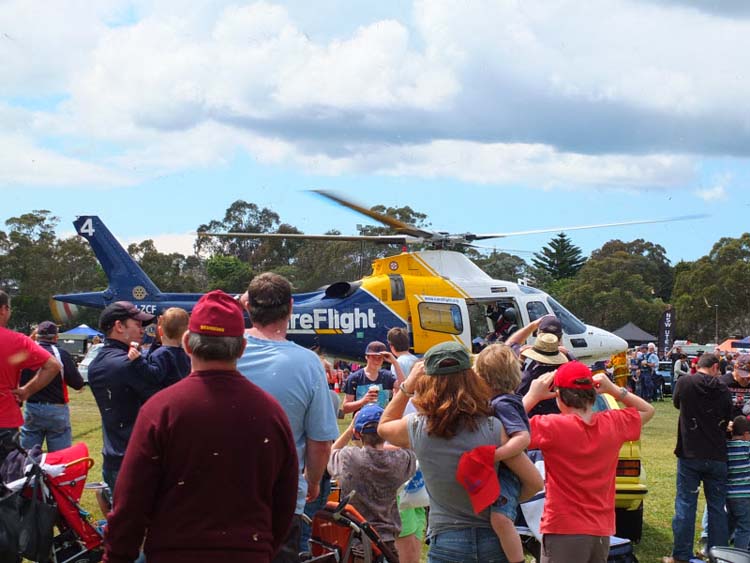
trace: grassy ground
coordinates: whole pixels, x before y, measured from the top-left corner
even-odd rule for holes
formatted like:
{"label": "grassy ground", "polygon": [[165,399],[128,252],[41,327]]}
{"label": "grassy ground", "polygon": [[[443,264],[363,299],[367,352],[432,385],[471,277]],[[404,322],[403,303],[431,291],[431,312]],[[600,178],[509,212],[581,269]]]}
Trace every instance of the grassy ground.
{"label": "grassy ground", "polygon": [[[662,556],[671,553],[671,520],[674,506],[676,464],[673,450],[675,442],[677,421],[677,412],[668,401],[655,403],[657,411],[656,415],[649,425],[645,428],[642,443],[643,464],[646,470],[649,493],[645,500],[643,540],[636,548],[636,552],[641,562],[658,562]],[[90,391],[86,388],[79,393],[72,393],[71,406],[74,442],[84,441],[88,444],[91,456],[96,460],[96,464],[89,474],[89,482],[101,481],[101,449],[102,445],[101,424],[98,411]],[[96,519],[101,518],[93,493],[86,490],[83,499],[83,505]],[[349,417],[344,421],[340,421],[340,425],[343,429],[349,422]],[[703,505],[701,498],[698,516],[702,513]]]}
{"label": "grassy ground", "polygon": [[[670,400],[655,403],[657,411],[655,417],[644,429],[641,442],[643,465],[645,466],[649,491],[644,507],[644,523],[643,538],[637,549],[638,558],[644,562],[659,561],[661,556],[671,554],[672,540],[671,521],[674,511],[676,459],[673,453],[675,447],[678,411],[673,407]],[[698,513],[698,530],[704,503],[701,498]]]}

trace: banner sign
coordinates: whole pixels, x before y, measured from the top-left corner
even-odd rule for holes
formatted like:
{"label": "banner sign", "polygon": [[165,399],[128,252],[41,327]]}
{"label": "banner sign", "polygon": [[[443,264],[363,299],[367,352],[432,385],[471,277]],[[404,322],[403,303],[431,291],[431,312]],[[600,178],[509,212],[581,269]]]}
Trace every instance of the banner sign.
{"label": "banner sign", "polygon": [[658,340],[658,353],[661,358],[665,358],[666,355],[672,347],[674,340],[674,331],[675,315],[674,311],[671,307],[663,312],[659,325]]}

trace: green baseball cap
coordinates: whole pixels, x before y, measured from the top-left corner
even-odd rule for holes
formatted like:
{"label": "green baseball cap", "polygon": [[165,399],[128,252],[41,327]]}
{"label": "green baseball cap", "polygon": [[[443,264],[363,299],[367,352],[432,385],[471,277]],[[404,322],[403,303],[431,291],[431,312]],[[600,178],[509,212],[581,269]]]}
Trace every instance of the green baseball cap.
{"label": "green baseball cap", "polygon": [[471,368],[471,360],[467,349],[457,342],[444,342],[431,347],[424,356],[424,365],[426,375],[434,376],[454,374]]}

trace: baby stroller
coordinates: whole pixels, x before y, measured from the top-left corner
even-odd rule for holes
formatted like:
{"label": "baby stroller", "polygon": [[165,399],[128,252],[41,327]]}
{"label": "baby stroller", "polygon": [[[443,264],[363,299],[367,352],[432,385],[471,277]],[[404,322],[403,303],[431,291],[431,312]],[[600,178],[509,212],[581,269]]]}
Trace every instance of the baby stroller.
{"label": "baby stroller", "polygon": [[318,511],[309,522],[312,528],[310,543],[310,552],[302,555],[302,561],[320,563],[385,563],[398,560],[386,544],[385,545],[376,531],[350,503],[356,492],[352,491],[337,504],[329,501],[324,508]]}
{"label": "baby stroller", "polygon": [[34,459],[21,450],[15,453],[14,463],[23,469],[19,478],[4,485],[7,494],[0,501],[0,527],[0,541],[6,557],[15,549],[15,558],[7,557],[8,562],[16,560],[18,554],[34,561],[61,563],[96,563],[101,561],[103,534],[90,520],[90,516],[79,504],[88,472],[94,462],[88,455],[87,444],[79,443],[69,448],[41,455],[39,459]]}

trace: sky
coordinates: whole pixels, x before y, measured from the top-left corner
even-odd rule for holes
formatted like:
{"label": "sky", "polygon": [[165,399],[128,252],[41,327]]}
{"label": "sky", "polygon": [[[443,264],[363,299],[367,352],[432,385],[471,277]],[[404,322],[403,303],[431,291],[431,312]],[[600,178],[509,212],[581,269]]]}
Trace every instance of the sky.
{"label": "sky", "polygon": [[[240,199],[273,209],[283,221],[311,234],[336,229],[347,235],[371,221],[313,195],[310,189],[331,189],[364,205],[408,206],[427,215],[435,231],[492,233],[705,214],[705,219],[571,232],[571,240],[587,254],[609,240],[643,238],[664,246],[672,263],[703,257],[721,237],[738,237],[746,230],[750,180],[750,4],[742,0],[597,0],[396,1],[332,0],[276,2],[144,0],[58,0],[52,3],[3,0],[0,13],[0,221],[42,208],[59,218],[58,235],[71,235],[74,216],[96,213],[124,243],[152,238],[161,251],[190,253],[197,226],[222,217],[233,201]],[[493,248],[517,250],[528,261],[554,234],[506,238],[483,243]]]}

